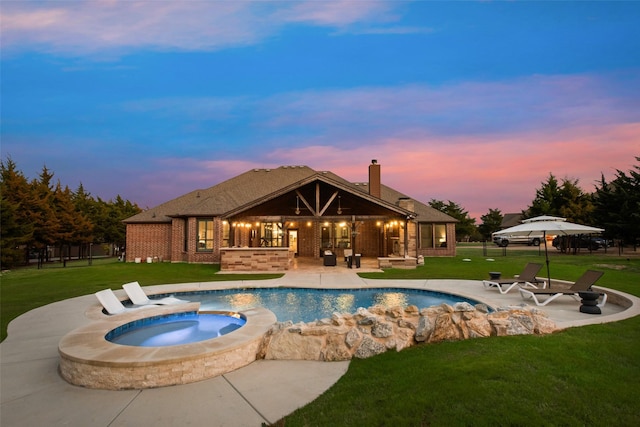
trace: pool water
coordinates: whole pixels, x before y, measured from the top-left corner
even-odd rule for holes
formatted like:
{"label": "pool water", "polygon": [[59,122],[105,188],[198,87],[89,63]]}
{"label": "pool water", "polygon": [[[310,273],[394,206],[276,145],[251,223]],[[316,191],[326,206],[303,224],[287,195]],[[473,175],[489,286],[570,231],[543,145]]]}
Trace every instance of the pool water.
{"label": "pool water", "polygon": [[387,307],[416,305],[419,309],[445,303],[452,305],[458,302],[467,302],[474,305],[479,302],[450,294],[424,290],[389,288],[343,289],[271,288],[253,288],[251,289],[230,289],[226,290],[183,293],[181,297],[192,301],[201,303],[201,310],[210,311],[241,311],[256,307],[263,307],[273,311],[279,321],[308,322],[331,317],[334,312],[343,313],[355,313],[360,306],[366,308],[376,305],[381,305]]}
{"label": "pool water", "polygon": [[186,312],[152,317],[138,320],[121,326],[109,332],[105,338],[109,341],[117,344],[148,347],[171,346],[197,342],[214,338],[227,334],[241,327],[246,323],[245,319],[239,316],[207,313]]}

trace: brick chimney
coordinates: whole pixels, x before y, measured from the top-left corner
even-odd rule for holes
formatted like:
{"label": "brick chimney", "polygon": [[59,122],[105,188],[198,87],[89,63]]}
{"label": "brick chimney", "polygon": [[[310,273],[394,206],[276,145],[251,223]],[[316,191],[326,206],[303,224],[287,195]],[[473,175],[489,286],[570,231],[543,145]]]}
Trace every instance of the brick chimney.
{"label": "brick chimney", "polygon": [[369,194],[378,198],[381,198],[381,171],[380,166],[374,158],[369,166]]}

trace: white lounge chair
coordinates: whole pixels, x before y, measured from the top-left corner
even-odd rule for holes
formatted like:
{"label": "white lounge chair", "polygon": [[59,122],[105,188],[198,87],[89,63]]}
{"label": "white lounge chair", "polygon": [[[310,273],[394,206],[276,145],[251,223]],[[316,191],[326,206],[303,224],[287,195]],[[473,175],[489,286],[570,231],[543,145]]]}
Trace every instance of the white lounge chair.
{"label": "white lounge chair", "polygon": [[[523,299],[532,298],[538,306],[543,306],[564,295],[572,296],[574,299],[579,300],[579,293],[582,292],[591,291],[591,287],[604,273],[599,271],[587,270],[568,290],[544,289],[533,289],[531,290],[520,288],[520,292]],[[598,307],[602,307],[606,304],[607,298],[607,293],[600,293],[601,301],[597,305]],[[542,300],[537,299],[541,295],[546,298]]]}
{"label": "white lounge chair", "polygon": [[484,287],[488,289],[496,287],[501,294],[506,294],[512,289],[517,286],[537,288],[538,284],[542,283],[542,288],[546,288],[546,281],[536,278],[536,276],[542,267],[542,264],[532,263],[528,263],[523,270],[521,274],[517,277],[512,278],[492,279],[483,280]]}
{"label": "white lounge chair", "polygon": [[133,304],[138,305],[166,305],[184,303],[189,301],[179,299],[174,297],[167,297],[160,299],[149,299],[144,291],[137,281],[129,283],[123,285],[123,288],[129,297]]}
{"label": "white lounge chair", "polygon": [[122,313],[144,307],[136,307],[126,308],[110,288],[94,293],[108,314],[112,315]]}

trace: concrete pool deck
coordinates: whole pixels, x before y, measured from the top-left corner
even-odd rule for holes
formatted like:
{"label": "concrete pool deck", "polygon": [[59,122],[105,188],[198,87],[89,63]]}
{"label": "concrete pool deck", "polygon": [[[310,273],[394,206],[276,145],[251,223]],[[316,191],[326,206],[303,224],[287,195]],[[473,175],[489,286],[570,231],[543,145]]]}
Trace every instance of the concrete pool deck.
{"label": "concrete pool deck", "polygon": [[[93,294],[50,304],[33,310],[17,318],[9,324],[8,336],[0,345],[1,368],[0,423],[3,427],[43,425],[98,426],[161,425],[259,426],[263,423],[272,423],[313,400],[334,384],[347,370],[349,362],[257,361],[245,367],[214,378],[190,384],[151,389],[114,391],[86,389],[68,384],[58,373],[58,342],[67,332],[91,322],[86,313],[95,309],[97,301]],[[338,288],[398,286],[398,281],[362,279],[355,273],[366,271],[341,269],[292,270],[280,278],[263,281],[235,281],[180,284],[144,288],[151,293],[197,288],[204,289],[275,286]],[[640,299],[625,294],[633,303],[628,309],[608,302],[601,315],[591,315],[578,312],[579,303],[569,297],[563,297],[542,308],[561,328],[621,320],[640,314]],[[519,305],[524,302],[516,290],[504,295],[493,289],[485,289],[480,281],[464,280],[402,280],[403,287],[451,292],[476,299],[493,306]]]}

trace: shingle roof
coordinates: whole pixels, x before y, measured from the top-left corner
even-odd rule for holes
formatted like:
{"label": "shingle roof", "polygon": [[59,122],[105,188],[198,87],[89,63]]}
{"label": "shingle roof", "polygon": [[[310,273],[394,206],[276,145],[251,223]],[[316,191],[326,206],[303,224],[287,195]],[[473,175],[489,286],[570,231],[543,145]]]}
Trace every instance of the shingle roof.
{"label": "shingle roof", "polygon": [[[334,183],[344,188],[350,188],[354,194],[361,193],[368,198],[368,183],[352,183],[329,171],[316,171],[306,166],[282,166],[274,169],[253,169],[209,188],[196,190],[147,210],[125,220],[126,223],[146,223],[171,222],[171,217],[180,216],[223,216],[227,213],[247,205],[290,187],[294,189],[297,184],[316,179]],[[420,221],[439,222],[457,222],[453,218],[414,199],[414,212]],[[382,184],[381,189],[381,204],[398,206],[397,201],[408,196]]]}
{"label": "shingle roof", "polygon": [[507,228],[521,224],[523,217],[521,213],[505,213],[502,220],[501,227],[502,229]]}

